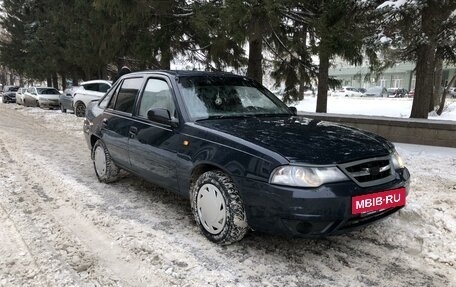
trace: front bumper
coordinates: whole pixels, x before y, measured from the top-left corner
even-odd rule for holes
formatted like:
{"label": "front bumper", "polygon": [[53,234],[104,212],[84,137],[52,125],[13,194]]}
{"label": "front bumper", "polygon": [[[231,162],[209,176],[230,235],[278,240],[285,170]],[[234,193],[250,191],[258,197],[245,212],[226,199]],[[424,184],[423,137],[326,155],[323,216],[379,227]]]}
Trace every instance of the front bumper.
{"label": "front bumper", "polygon": [[407,195],[409,191],[409,181],[410,175],[407,169],[396,171],[396,176],[393,181],[377,186],[363,188],[351,181],[323,185],[319,188],[309,189],[279,186],[244,178],[235,178],[235,182],[240,189],[241,196],[245,204],[247,219],[250,227],[255,230],[267,233],[303,237],[322,237],[346,232],[366,225],[386,217],[396,212],[403,207],[398,207],[375,212],[358,215],[351,215],[351,201],[353,196],[373,193],[381,191],[405,187]]}
{"label": "front bumper", "polygon": [[10,103],[16,102],[16,96],[10,95],[3,95],[3,98],[5,102]]}
{"label": "front bumper", "polygon": [[37,102],[39,102],[40,107],[59,107],[60,104],[58,100],[49,100],[41,99]]}

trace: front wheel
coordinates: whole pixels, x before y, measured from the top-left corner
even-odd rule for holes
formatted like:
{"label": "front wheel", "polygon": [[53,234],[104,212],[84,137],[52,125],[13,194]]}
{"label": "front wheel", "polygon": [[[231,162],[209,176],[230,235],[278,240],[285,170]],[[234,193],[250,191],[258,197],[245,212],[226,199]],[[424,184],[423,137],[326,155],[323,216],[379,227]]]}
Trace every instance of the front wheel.
{"label": "front wheel", "polygon": [[119,177],[120,170],[112,160],[109,152],[104,143],[99,139],[95,144],[92,149],[92,158],[95,171],[97,177],[100,182],[108,183],[116,181]]}
{"label": "front wheel", "polygon": [[83,117],[85,116],[86,108],[84,104],[84,103],[79,102],[81,103],[77,103],[75,110],[75,115],[78,117]]}
{"label": "front wheel", "polygon": [[248,230],[248,226],[244,206],[238,191],[231,179],[221,171],[208,171],[200,176],[192,185],[191,190],[191,203],[192,211],[198,226],[203,234],[212,242],[222,245],[227,245],[239,241],[244,237]]}

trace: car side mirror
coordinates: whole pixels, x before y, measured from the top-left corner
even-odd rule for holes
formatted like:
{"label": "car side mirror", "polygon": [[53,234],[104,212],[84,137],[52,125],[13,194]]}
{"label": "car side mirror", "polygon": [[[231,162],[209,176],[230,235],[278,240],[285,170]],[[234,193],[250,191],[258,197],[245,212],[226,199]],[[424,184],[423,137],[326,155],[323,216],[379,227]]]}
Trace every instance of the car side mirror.
{"label": "car side mirror", "polygon": [[297,108],[295,107],[288,107],[289,109],[292,113],[292,114],[296,116],[297,114]]}
{"label": "car side mirror", "polygon": [[149,110],[147,113],[147,118],[152,121],[164,124],[171,125],[172,127],[176,127],[177,125],[177,121],[173,121],[170,114],[169,110],[161,108],[156,108]]}

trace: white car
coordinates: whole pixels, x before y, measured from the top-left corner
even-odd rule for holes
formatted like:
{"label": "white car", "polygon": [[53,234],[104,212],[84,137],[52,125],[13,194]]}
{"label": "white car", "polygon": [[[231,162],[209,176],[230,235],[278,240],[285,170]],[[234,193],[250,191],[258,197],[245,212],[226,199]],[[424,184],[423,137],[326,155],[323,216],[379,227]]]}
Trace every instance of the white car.
{"label": "white car", "polygon": [[73,99],[73,104],[75,115],[79,117],[85,117],[86,108],[91,101],[101,99],[105,94],[112,86],[112,82],[103,80],[92,80],[94,81],[89,81],[81,83],[78,89],[75,91]]}
{"label": "white car", "polygon": [[58,108],[60,104],[59,98],[61,93],[56,89],[51,87],[32,87],[28,88],[24,94],[24,106],[35,106],[45,108]]}
{"label": "white car", "polygon": [[350,87],[343,87],[340,89],[338,89],[330,94],[333,96],[341,96],[350,97],[356,96],[360,97],[363,96],[363,93],[359,92],[356,88]]}
{"label": "white car", "polygon": [[24,101],[25,93],[27,90],[27,88],[21,88],[17,91],[16,96],[16,103],[19,105],[24,105]]}

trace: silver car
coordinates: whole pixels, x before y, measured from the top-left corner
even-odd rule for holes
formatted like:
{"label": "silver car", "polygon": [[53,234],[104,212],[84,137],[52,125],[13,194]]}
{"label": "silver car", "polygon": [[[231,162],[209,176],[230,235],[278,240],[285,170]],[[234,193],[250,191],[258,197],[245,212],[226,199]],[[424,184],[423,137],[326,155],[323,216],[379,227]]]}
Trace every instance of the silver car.
{"label": "silver car", "polygon": [[45,108],[57,108],[60,106],[60,102],[59,98],[61,93],[56,89],[51,87],[32,87],[27,89],[24,98],[24,106],[35,106]]}

